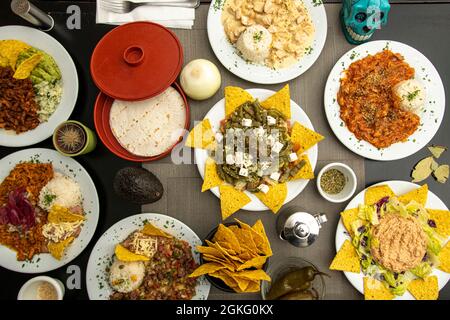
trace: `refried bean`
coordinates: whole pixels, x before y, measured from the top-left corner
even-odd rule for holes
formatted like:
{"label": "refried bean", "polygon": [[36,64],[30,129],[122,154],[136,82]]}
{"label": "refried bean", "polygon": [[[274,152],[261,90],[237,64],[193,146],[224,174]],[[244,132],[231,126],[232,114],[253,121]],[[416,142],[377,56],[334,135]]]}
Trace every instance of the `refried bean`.
{"label": "refried bean", "polygon": [[37,127],[40,123],[38,113],[37,114],[39,107],[35,100],[35,94],[32,83],[30,79],[24,79],[22,80],[13,78],[13,70],[8,67],[0,67],[0,128],[14,131],[18,134],[31,130]]}

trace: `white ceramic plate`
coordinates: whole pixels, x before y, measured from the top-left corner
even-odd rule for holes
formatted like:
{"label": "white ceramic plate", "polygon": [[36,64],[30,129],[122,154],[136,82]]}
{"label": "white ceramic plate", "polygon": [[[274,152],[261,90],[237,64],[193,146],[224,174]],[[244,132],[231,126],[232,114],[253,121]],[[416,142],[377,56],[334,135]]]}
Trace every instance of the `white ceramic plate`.
{"label": "white ceramic plate", "polygon": [[54,150],[39,148],[33,148],[16,152],[7,156],[0,160],[0,181],[3,181],[10,172],[19,162],[35,160],[45,163],[51,162],[55,171],[63,174],[72,178],[79,184],[83,198],[83,207],[87,218],[82,227],[80,234],[66,250],[64,255],[61,260],[57,260],[49,254],[40,254],[35,256],[31,261],[25,262],[16,260],[16,253],[8,248],[0,245],[0,266],[13,271],[24,273],[40,273],[50,271],[61,267],[67,264],[77,257],[87,246],[95,233],[99,217],[99,201],[95,185],[87,172],[78,162],[71,158],[65,157]]}
{"label": "white ceramic plate", "polygon": [[[212,107],[205,117],[210,120],[213,132],[218,132],[220,125],[220,121],[225,118],[225,99],[222,99]],[[297,121],[309,129],[314,130],[312,123],[306,114],[297,103],[291,100],[291,122],[293,123]],[[310,180],[296,180],[287,182],[288,189],[288,193],[284,203],[285,204],[292,200],[301,193]],[[201,177],[204,178],[205,166],[208,155],[207,151],[202,149],[196,148],[195,151],[195,160]],[[253,194],[247,191],[245,191],[252,201],[242,208],[243,210],[256,211],[262,211],[270,209],[265,205]],[[246,89],[253,97],[263,101],[275,93],[274,91],[263,89]],[[318,152],[318,147],[316,145],[305,152],[308,156],[313,170],[314,170],[317,162]],[[219,199],[220,197],[219,187],[210,189]]]}
{"label": "white ceramic plate", "polygon": [[[128,237],[134,231],[142,227],[145,221],[149,222],[177,238],[186,241],[191,245],[193,256],[196,262],[200,264],[200,255],[195,249],[197,245],[202,245],[202,241],[190,228],[180,221],[176,219],[166,215],[154,213],[143,213],[128,217],[118,222],[108,229],[100,238],[93,249],[90,256],[87,268],[86,280],[88,295],[91,300],[108,300],[113,291],[109,284],[109,276],[105,268],[110,266],[116,245]],[[206,300],[209,294],[210,288],[210,283],[202,276],[197,279],[196,294],[192,300]]]}
{"label": "white ceramic plate", "polygon": [[[402,181],[387,181],[376,184],[377,185],[388,185],[398,196],[420,187],[419,185],[410,182]],[[350,272],[344,272],[345,275],[350,282],[360,293],[364,294],[363,283],[364,274],[362,272],[358,274]],[[335,243],[337,252],[341,247],[346,239],[350,239],[341,218],[337,227]],[[426,208],[448,210],[445,204],[433,193],[429,190]],[[450,279],[450,274],[436,269],[434,269],[432,274],[438,277],[439,290],[445,286]],[[358,205],[364,203],[364,194],[367,189],[362,191],[350,201],[345,210],[358,207]],[[407,291],[403,296],[396,297],[395,299],[410,300],[415,298]]]}
{"label": "white ceramic plate", "polygon": [[[425,56],[415,49],[402,43],[393,41],[381,40],[379,41],[373,41],[360,45],[349,51],[340,58],[331,71],[326,84],[324,95],[324,103],[327,119],[333,131],[340,141],[348,148],[354,152],[366,158],[385,161],[401,159],[413,154],[423,148],[431,140],[438,130],[444,116],[445,104],[445,94],[443,84],[437,71],[433,65]],[[365,141],[358,140],[353,133],[349,131],[340,117],[340,107],[337,101],[337,95],[340,85],[340,79],[344,75],[343,71],[347,69],[352,62],[363,58],[370,54],[376,54],[385,48],[389,48],[393,52],[402,54],[405,58],[406,62],[415,69],[415,79],[418,79],[425,87],[427,96],[425,106],[419,115],[421,119],[420,125],[416,132],[409,137],[407,141],[394,144],[387,148],[382,149],[378,149],[369,143]]]}
{"label": "white ceramic plate", "polygon": [[318,58],[322,50],[325,43],[327,32],[327,19],[324,6],[321,1],[313,0],[303,0],[312,18],[315,28],[315,33],[310,53],[306,54],[295,64],[287,68],[275,70],[266,66],[247,63],[238,53],[237,50],[229,41],[225,33],[221,20],[224,0],[213,0],[209,9],[207,23],[207,29],[209,41],[215,54],[224,67],[237,76],[241,78],[255,83],[266,84],[273,84],[286,82],[299,76],[308,70]]}
{"label": "white ceramic plate", "polygon": [[54,58],[62,74],[62,85],[63,91],[60,104],[47,122],[42,123],[34,129],[20,134],[16,134],[9,130],[0,129],[0,146],[17,147],[33,145],[46,139],[51,136],[58,125],[69,118],[76,104],[78,93],[78,75],[72,58],[63,46],[59,42],[49,35],[43,32],[33,28],[21,26],[5,26],[0,28],[0,40],[12,39],[19,40],[44,51]]}

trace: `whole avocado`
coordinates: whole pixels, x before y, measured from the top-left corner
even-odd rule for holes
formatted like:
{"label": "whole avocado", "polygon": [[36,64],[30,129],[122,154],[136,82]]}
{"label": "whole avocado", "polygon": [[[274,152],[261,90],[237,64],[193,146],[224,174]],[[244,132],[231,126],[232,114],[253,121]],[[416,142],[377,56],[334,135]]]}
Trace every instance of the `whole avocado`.
{"label": "whole avocado", "polygon": [[122,198],[135,204],[139,204],[141,205],[156,202],[163,196],[164,191],[163,186],[158,178],[152,173],[144,168],[132,167],[126,167],[121,169],[116,173],[113,184],[114,191]]}

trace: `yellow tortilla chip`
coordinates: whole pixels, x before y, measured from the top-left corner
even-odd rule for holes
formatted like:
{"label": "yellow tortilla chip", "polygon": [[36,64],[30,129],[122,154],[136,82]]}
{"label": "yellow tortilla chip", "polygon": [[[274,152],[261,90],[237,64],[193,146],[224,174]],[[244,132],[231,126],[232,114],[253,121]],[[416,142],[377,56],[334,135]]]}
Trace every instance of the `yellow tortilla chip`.
{"label": "yellow tortilla chip", "polygon": [[271,279],[269,275],[264,271],[262,270],[245,270],[235,273],[236,278],[237,277],[255,281],[256,280],[260,280],[271,281]]}
{"label": "yellow tortilla chip", "polygon": [[217,278],[221,280],[229,287],[235,290],[237,290],[234,288],[238,287],[238,284],[234,278],[229,275],[230,274],[225,273],[224,269],[222,269],[208,275]]}
{"label": "yellow tortilla chip", "polygon": [[431,209],[426,209],[429,214],[429,219],[433,220],[436,224],[436,232],[437,232],[441,235],[446,236],[450,236],[450,211],[445,210]]}
{"label": "yellow tortilla chip", "polygon": [[247,204],[251,202],[251,200],[244,192],[236,190],[233,186],[223,184],[219,186],[220,193],[221,207],[222,219],[224,220],[243,207]]}
{"label": "yellow tortilla chip", "polygon": [[325,137],[314,131],[309,129],[297,122],[296,121],[292,127],[291,134],[291,140],[294,145],[294,148],[298,148],[297,154],[301,154],[312,147],[316,144],[324,139]]}
{"label": "yellow tortilla chip", "polygon": [[233,232],[232,230],[220,223],[215,234],[213,238],[213,242],[222,242],[227,243],[229,247],[226,249],[231,249],[235,252],[240,252],[241,249],[240,244],[237,238]]}
{"label": "yellow tortilla chip", "polygon": [[24,79],[28,78],[33,70],[36,66],[41,60],[42,58],[42,54],[38,53],[36,53],[22,62],[17,68],[13,76],[14,78],[19,79]]}
{"label": "yellow tortilla chip", "polygon": [[140,261],[147,261],[150,259],[149,258],[143,255],[136,254],[124,247],[120,244],[117,244],[115,248],[115,254],[117,259],[121,261],[127,262]]}
{"label": "yellow tortilla chip", "polygon": [[3,40],[1,41],[0,42],[0,55],[1,55],[9,61],[9,65],[14,71],[16,68],[16,64],[19,54],[24,51],[30,48],[31,46],[21,41],[17,40]]}
{"label": "yellow tortilla chip", "polygon": [[358,273],[360,272],[360,260],[353,245],[349,240],[345,240],[345,242],[337,253],[330,266],[330,270],[335,270],[351,272]]}
{"label": "yellow tortilla chip", "polygon": [[3,57],[0,53],[0,67],[5,67],[9,66],[9,60],[5,57]]}
{"label": "yellow tortilla chip", "polygon": [[268,109],[275,109],[281,112],[287,119],[291,119],[291,105],[289,85],[287,83],[287,85],[270,97],[261,103],[261,107]]}
{"label": "yellow tortilla chip", "polygon": [[368,205],[372,205],[376,203],[381,199],[388,196],[391,197],[395,196],[395,195],[391,188],[387,185],[381,185],[377,186],[369,187],[365,192],[364,200],[364,204]]}
{"label": "yellow tortilla chip", "polygon": [[314,179],[314,172],[311,165],[309,158],[306,154],[304,154],[299,157],[299,161],[300,161],[304,160],[306,163],[297,173],[294,177],[291,178],[291,180],[305,179],[308,180]]}
{"label": "yellow tortilla chip", "polygon": [[414,200],[419,203],[425,206],[427,201],[428,191],[428,186],[429,185],[425,184],[424,185],[419,188],[418,188],[403,195],[398,197],[398,200],[406,204]]}
{"label": "yellow tortilla chip", "polygon": [[66,248],[72,243],[75,238],[73,237],[69,237],[57,243],[51,242],[47,245],[47,247],[50,253],[55,259],[60,260],[61,260],[62,257]]}
{"label": "yellow tortilla chip", "polygon": [[72,222],[76,222],[85,220],[84,216],[72,213],[68,208],[62,207],[57,205],[53,205],[48,214],[47,219],[49,223],[55,223]]}
{"label": "yellow tortilla chip", "polygon": [[377,280],[372,278],[364,277],[364,294],[365,300],[391,300],[395,297],[394,296],[385,284]]}
{"label": "yellow tortilla chip", "polygon": [[261,221],[262,220],[258,220],[253,227],[251,227],[247,224],[237,219],[235,219],[243,229],[250,231],[252,233],[252,237],[259,251],[259,253],[264,255],[268,257],[272,255],[273,254],[271,248],[270,243],[265,232],[264,227]]}
{"label": "yellow tortilla chip", "polygon": [[239,293],[247,293],[260,292],[260,281],[250,281],[245,291],[239,290],[239,286],[238,288],[234,288],[235,291]]}
{"label": "yellow tortilla chip", "polygon": [[439,295],[438,280],[436,276],[430,276],[425,279],[416,279],[411,282],[408,287],[408,291],[418,300],[437,300]]}
{"label": "yellow tortilla chip", "polygon": [[214,187],[220,186],[223,182],[223,181],[218,174],[215,161],[211,158],[208,158],[206,162],[205,169],[204,181],[202,187],[202,192],[206,191]]}
{"label": "yellow tortilla chip", "polygon": [[202,122],[197,124],[191,131],[188,136],[186,140],[185,145],[192,148],[209,149],[215,149],[215,136],[210,123],[209,119],[204,119]]}
{"label": "yellow tortilla chip", "polygon": [[146,223],[141,231],[143,234],[151,236],[159,236],[169,238],[173,238],[173,236],[165,232],[159,228],[149,222],[147,223]]}
{"label": "yellow tortilla chip", "polygon": [[191,277],[198,277],[205,274],[213,273],[225,268],[224,266],[218,263],[213,262],[209,262],[201,265],[192,273],[188,276]]}
{"label": "yellow tortilla chip", "polygon": [[258,256],[247,261],[238,267],[237,270],[239,271],[247,269],[254,267],[261,266],[265,264],[267,260],[268,257],[266,256]]}
{"label": "yellow tortilla chip", "polygon": [[[232,232],[237,240],[239,245],[240,245],[241,249],[246,249],[244,250],[248,252],[246,253],[252,253],[249,255],[242,255],[249,258],[248,260],[252,258],[254,254],[257,254],[258,250],[258,249],[253,239],[252,234],[249,230],[246,230],[241,228],[237,226],[230,226],[229,228]],[[243,254],[242,250],[240,254]]]}
{"label": "yellow tortilla chip", "polygon": [[439,254],[439,261],[440,263],[438,268],[447,273],[450,273],[450,241],[448,241],[444,247],[441,250]]}
{"label": "yellow tortilla chip", "polygon": [[277,213],[284,203],[287,195],[287,183],[278,183],[269,187],[269,191],[267,193],[259,192],[255,193],[255,196],[269,208],[273,213]]}
{"label": "yellow tortilla chip", "polygon": [[349,209],[342,212],[341,212],[340,216],[341,214],[342,221],[348,233],[353,237],[353,232],[352,227],[351,227],[353,222],[359,219],[358,216],[359,209],[357,208],[352,208],[354,209]]}
{"label": "yellow tortilla chip", "polygon": [[232,113],[240,106],[244,103],[250,101],[254,101],[254,98],[248,92],[243,89],[238,87],[228,86],[226,87],[225,88],[225,116],[227,117]]}

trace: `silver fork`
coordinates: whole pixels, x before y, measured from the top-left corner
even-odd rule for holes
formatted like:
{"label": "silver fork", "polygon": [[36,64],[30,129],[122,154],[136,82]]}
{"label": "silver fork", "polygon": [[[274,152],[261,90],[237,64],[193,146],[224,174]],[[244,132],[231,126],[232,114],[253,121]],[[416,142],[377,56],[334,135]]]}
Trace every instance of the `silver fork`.
{"label": "silver fork", "polygon": [[135,0],[131,1],[125,0],[101,0],[100,4],[102,8],[109,11],[122,14],[131,12],[136,8],[143,5],[152,6],[168,6],[175,7],[196,8],[201,2],[197,0],[188,0],[184,1],[180,0],[151,1],[147,0]]}

